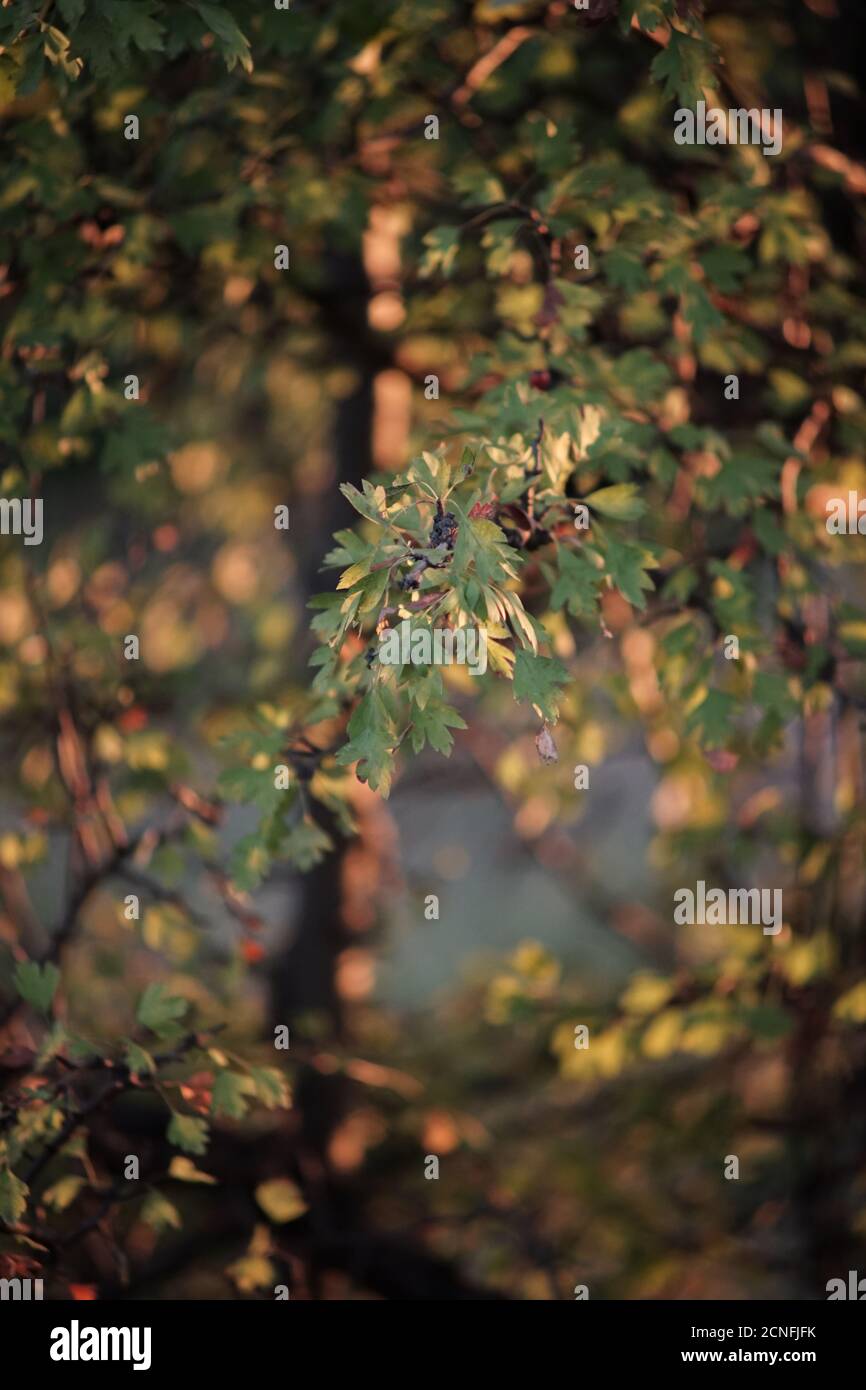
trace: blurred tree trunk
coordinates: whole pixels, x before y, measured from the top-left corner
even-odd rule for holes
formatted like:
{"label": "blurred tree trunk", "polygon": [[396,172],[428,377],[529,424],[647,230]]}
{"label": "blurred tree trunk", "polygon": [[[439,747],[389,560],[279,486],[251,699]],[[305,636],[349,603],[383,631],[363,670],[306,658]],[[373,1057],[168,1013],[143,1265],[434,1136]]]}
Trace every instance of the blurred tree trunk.
{"label": "blurred tree trunk", "polygon": [[[360,258],[334,254],[329,257],[330,284],[320,303],[332,342],[328,360],[351,369],[355,386],[335,403],[332,426],[335,473],[325,497],[311,506],[316,522],[303,527],[308,549],[302,565],[302,578],[307,595],[322,586],[317,571],[334,531],[350,523],[354,514],[338,489],[342,481],[358,486],[372,470],[371,440],[373,428],[375,359],[369,348],[367,314],[369,284]],[[270,1022],[289,1024],[292,1040],[305,1037],[307,1019],[316,1016],[315,1040],[346,1041],[344,1013],[337,985],[337,965],[349,936],[344,919],[343,881],[347,847],[328,812],[320,807],[314,813],[337,847],[318,867],[299,877],[300,900],[294,922],[289,924],[286,944],[275,958],[271,975]],[[328,1155],[331,1138],[347,1112],[353,1085],[342,1075],[324,1075],[313,1066],[303,1066],[297,1076],[295,1101],[301,1125],[299,1162],[307,1171],[319,1239],[338,1239],[342,1230],[357,1230],[360,1215],[331,1166]],[[315,1257],[308,1270],[312,1297],[318,1296]]]}
{"label": "blurred tree trunk", "polygon": [[[301,573],[307,596],[322,586],[317,571],[335,530],[350,523],[354,513],[338,489],[342,481],[359,487],[372,470],[373,390],[376,363],[370,350],[367,316],[369,285],[360,257],[333,252],[328,256],[329,286],[319,299],[331,336],[330,360],[353,370],[355,387],[335,403],[333,423],[333,449],[336,475],[323,502],[310,504],[306,513],[315,525],[302,527],[307,543]],[[328,817],[321,825],[334,838],[337,849],[312,871],[300,877],[301,904],[286,946],[275,958],[271,980],[271,1023],[291,1023],[313,1011],[327,1019],[329,1034],[342,1038],[343,1019],[335,981],[336,960],[347,939],[341,918],[342,864],[345,848]]]}

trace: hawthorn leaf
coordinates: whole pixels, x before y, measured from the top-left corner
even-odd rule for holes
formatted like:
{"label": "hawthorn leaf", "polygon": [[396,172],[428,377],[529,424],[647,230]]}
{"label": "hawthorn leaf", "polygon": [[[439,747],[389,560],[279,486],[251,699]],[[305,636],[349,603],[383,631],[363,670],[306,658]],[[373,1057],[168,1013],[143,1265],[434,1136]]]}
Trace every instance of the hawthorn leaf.
{"label": "hawthorn leaf", "polygon": [[21,998],[45,1015],[50,1013],[54,995],[60,980],[60,970],[52,963],[41,965],[32,961],[17,963],[13,976],[14,982]]}
{"label": "hawthorn leaf", "polygon": [[516,700],[533,704],[546,722],[555,723],[558,716],[558,701],[563,687],[568,683],[570,678],[566,669],[558,659],[538,655],[521,647],[516,656],[513,675],[514,695]]}
{"label": "hawthorn leaf", "polygon": [[276,1178],[259,1184],[255,1190],[255,1197],[258,1204],[271,1221],[277,1224],[284,1224],[297,1219],[306,1213],[308,1206],[296,1184],[287,1178]]}
{"label": "hawthorn leaf", "polygon": [[209,1140],[209,1129],[206,1121],[200,1117],[183,1115],[177,1112],[173,1112],[167,1131],[167,1141],[189,1154],[201,1155],[206,1152]]}
{"label": "hawthorn leaf", "polygon": [[177,1033],[177,1022],[186,1012],[189,1006],[188,1001],[179,997],[169,995],[164,984],[155,981],[145,989],[139,1002],[137,1013],[137,1018],[140,1023],[158,1036],[167,1037]]}

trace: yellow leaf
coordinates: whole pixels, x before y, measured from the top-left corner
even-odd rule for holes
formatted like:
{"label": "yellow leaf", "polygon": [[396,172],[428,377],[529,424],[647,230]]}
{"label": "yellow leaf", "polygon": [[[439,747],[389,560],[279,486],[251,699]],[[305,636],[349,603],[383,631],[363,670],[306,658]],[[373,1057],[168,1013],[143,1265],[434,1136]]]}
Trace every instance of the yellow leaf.
{"label": "yellow leaf", "polygon": [[833,1016],[846,1022],[859,1023],[866,1021],[866,979],[835,1001],[833,1009]]}
{"label": "yellow leaf", "polygon": [[82,1176],[70,1175],[60,1179],[45,1191],[42,1199],[49,1207],[58,1212],[64,1211],[76,1198],[80,1190],[85,1184],[85,1180]]}
{"label": "yellow leaf", "polygon": [[647,1057],[658,1059],[669,1056],[677,1049],[682,1030],[682,1013],[674,1009],[667,1009],[651,1022],[645,1031],[642,1042],[642,1051]]}
{"label": "yellow leaf", "polygon": [[177,1154],[171,1161],[169,1168],[169,1175],[179,1180],[183,1181],[206,1184],[216,1184],[216,1178],[209,1174],[197,1168],[190,1158]]}
{"label": "yellow leaf", "polygon": [[511,679],[515,657],[514,652],[509,648],[495,641],[488,635],[486,648],[489,666],[494,670],[498,671],[507,677]]}
{"label": "yellow leaf", "polygon": [[793,941],[779,961],[780,970],[793,985],[801,986],[821,975],[825,975],[834,967],[835,951],[832,939],[827,933],[821,933],[808,941]]}
{"label": "yellow leaf", "polygon": [[673,987],[670,982],[650,973],[642,973],[635,976],[621,997],[621,1004],[627,1012],[640,1015],[655,1013],[667,1003],[673,992]]}
{"label": "yellow leaf", "polygon": [[260,1184],[255,1191],[256,1200],[267,1216],[276,1223],[281,1224],[297,1219],[307,1211],[307,1206],[297,1186],[288,1179],[278,1178]]}
{"label": "yellow leaf", "polygon": [[276,1281],[276,1268],[269,1259],[254,1255],[246,1255],[227,1267],[226,1272],[241,1292],[249,1292],[274,1285]]}
{"label": "yellow leaf", "polygon": [[728,1020],[699,1019],[689,1022],[679,1045],[680,1050],[698,1056],[710,1056],[720,1051],[732,1035],[732,1026]]}
{"label": "yellow leaf", "polygon": [[366,560],[354,564],[347,568],[341,575],[337,587],[338,590],[343,590],[351,588],[360,580],[366,577],[369,572],[369,564]]}

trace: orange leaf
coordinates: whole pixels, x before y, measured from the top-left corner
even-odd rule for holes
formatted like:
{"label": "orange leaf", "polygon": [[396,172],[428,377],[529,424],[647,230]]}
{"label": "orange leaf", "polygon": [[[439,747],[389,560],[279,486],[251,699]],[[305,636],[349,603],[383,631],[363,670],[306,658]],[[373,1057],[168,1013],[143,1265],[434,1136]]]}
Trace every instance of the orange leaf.
{"label": "orange leaf", "polygon": [[116,722],[123,733],[130,733],[138,731],[147,726],[149,719],[147,711],[138,706],[133,706],[121,714]]}

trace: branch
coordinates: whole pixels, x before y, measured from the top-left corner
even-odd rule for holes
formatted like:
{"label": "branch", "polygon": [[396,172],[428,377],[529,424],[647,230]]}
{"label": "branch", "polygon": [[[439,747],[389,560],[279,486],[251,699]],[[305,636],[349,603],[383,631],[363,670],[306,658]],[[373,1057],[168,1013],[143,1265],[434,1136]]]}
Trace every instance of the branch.
{"label": "branch", "polygon": [[460,87],[452,95],[452,105],[458,110],[465,106],[482,86],[489,76],[503,63],[527,40],[536,34],[537,30],[524,26],[517,26],[503,35],[484,56],[479,59],[469,71]]}

